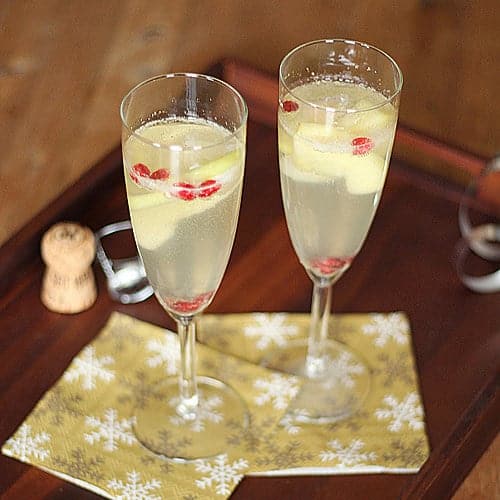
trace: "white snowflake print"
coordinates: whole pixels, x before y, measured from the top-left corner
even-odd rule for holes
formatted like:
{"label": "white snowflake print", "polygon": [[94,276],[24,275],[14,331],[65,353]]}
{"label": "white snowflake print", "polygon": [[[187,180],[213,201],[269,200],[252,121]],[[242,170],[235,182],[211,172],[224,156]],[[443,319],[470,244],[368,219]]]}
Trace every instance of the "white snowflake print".
{"label": "white snowflake print", "polygon": [[397,432],[403,429],[406,423],[411,430],[420,430],[424,428],[423,417],[423,410],[419,402],[419,398],[416,392],[409,393],[400,403],[393,395],[386,396],[383,401],[388,408],[380,408],[375,411],[375,415],[378,420],[391,420],[387,428],[392,432]]}
{"label": "white snowflake print", "polygon": [[378,347],[383,347],[391,338],[399,344],[403,345],[408,343],[408,325],[406,319],[401,314],[395,313],[388,314],[371,314],[371,323],[362,326],[363,334],[375,336],[374,344]]}
{"label": "white snowflake print", "polygon": [[254,383],[254,388],[258,389],[262,392],[253,399],[258,404],[256,405],[262,406],[267,403],[272,403],[274,408],[280,410],[286,409],[291,399],[292,399],[296,396],[299,390],[299,385],[297,379],[279,374],[272,374],[269,378],[261,379],[257,379]]}
{"label": "white snowflake print", "polygon": [[339,385],[343,386],[347,388],[352,388],[356,385],[355,376],[363,374],[365,371],[365,367],[361,364],[356,362],[352,355],[348,352],[342,352],[337,358],[328,360],[328,374],[326,379],[322,383],[322,387],[329,389]]}
{"label": "white snowflake print", "polygon": [[85,425],[95,428],[95,430],[89,433],[84,433],[84,440],[92,445],[102,441],[104,450],[111,452],[118,449],[118,443],[132,445],[136,440],[131,430],[132,425],[135,421],[134,417],[126,419],[124,418],[120,420],[118,417],[118,413],[115,409],[109,408],[104,413],[104,419],[92,416],[85,416]]}
{"label": "white snowflake print", "polygon": [[205,489],[209,487],[215,486],[215,492],[220,495],[228,495],[232,492],[232,487],[236,485],[242,477],[240,473],[248,467],[248,462],[244,459],[239,459],[229,464],[227,454],[223,454],[217,456],[213,461],[205,460],[200,460],[196,462],[196,471],[201,472],[208,475],[200,479],[195,480],[195,484],[201,489]]}
{"label": "white snowflake print", "polygon": [[5,444],[4,452],[11,453],[21,460],[24,461],[31,457],[43,461],[49,456],[49,451],[42,446],[50,441],[50,435],[45,432],[41,432],[34,435],[31,434],[31,426],[28,424],[22,424],[15,436],[11,437]]}
{"label": "white snowflake print", "polygon": [[254,313],[253,318],[257,324],[244,327],[244,333],[245,337],[256,338],[256,347],[261,350],[267,349],[274,343],[279,347],[283,347],[287,345],[288,341],[299,333],[299,328],[295,325],[285,325],[287,315],[283,313],[268,314],[262,313]]}
{"label": "white snowflake print", "polygon": [[296,425],[296,424],[292,416],[287,414],[281,420],[279,424],[283,426],[287,433],[291,435],[295,435],[299,434],[301,430],[302,430],[300,426]]}
{"label": "white snowflake print", "polygon": [[351,467],[373,462],[377,457],[376,453],[372,452],[364,452],[360,451],[364,448],[364,442],[359,439],[354,439],[348,445],[344,446],[342,444],[339,440],[335,439],[327,443],[329,450],[320,451],[320,458],[322,462],[337,461],[339,466],[344,467]]}
{"label": "white snowflake print", "polygon": [[135,471],[127,472],[127,482],[125,483],[122,481],[115,478],[109,481],[107,485],[115,494],[112,496],[117,500],[161,500],[160,496],[150,494],[152,490],[155,490],[161,487],[161,482],[155,479],[142,483],[140,480],[141,478],[141,474]]}
{"label": "white snowflake print", "polygon": [[[221,423],[224,419],[223,414],[216,409],[221,405],[223,401],[219,396],[204,397],[202,392],[199,393],[199,401],[197,409],[196,419],[189,422],[189,427],[192,432],[202,432],[205,428],[206,422]],[[170,421],[173,425],[180,426],[186,426],[186,421],[180,416],[175,416],[170,417]],[[177,397],[172,399],[169,401],[170,407],[176,408],[180,401]]]}
{"label": "white snowflake print", "polygon": [[74,359],[72,364],[68,371],[64,374],[64,380],[72,382],[82,379],[82,388],[85,390],[93,390],[96,386],[96,380],[99,379],[105,382],[113,380],[115,375],[113,371],[105,367],[114,363],[114,358],[110,356],[97,357],[93,346],[86,346],[80,355]]}
{"label": "white snowflake print", "polygon": [[147,342],[146,346],[148,350],[156,354],[148,358],[147,363],[150,367],[155,367],[165,365],[167,375],[176,375],[180,357],[178,340],[176,337],[167,336],[162,340],[152,339]]}

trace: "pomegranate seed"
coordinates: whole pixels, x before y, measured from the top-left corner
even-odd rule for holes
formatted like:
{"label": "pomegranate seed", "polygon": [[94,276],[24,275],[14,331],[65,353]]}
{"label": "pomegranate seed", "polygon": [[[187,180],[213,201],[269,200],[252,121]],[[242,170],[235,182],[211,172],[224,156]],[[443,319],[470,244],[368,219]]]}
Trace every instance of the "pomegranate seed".
{"label": "pomegranate seed", "polygon": [[201,189],[198,194],[198,197],[202,198],[209,197],[215,193],[221,188],[221,184],[217,183],[215,180],[211,179],[212,180],[207,180],[201,183],[200,187]]}
{"label": "pomegranate seed", "polygon": [[299,108],[299,106],[297,102],[290,100],[286,100],[282,102],[282,107],[283,111],[288,112],[293,112],[298,110]]}
{"label": "pomegranate seed", "polygon": [[192,184],[184,182],[180,182],[178,183],[174,183],[173,185],[175,189],[173,195],[183,200],[190,201],[196,198],[195,186]]}
{"label": "pomegranate seed", "polygon": [[318,270],[323,274],[331,274],[348,266],[352,261],[352,257],[344,258],[329,257],[329,258],[315,260],[312,264],[312,267]]}
{"label": "pomegranate seed", "polygon": [[353,147],[353,155],[364,155],[369,153],[374,147],[374,143],[372,139],[368,137],[355,137],[351,143]]}
{"label": "pomegranate seed", "polygon": [[150,175],[151,179],[158,180],[167,180],[169,177],[169,172],[167,169],[163,169],[163,168],[155,171]]}
{"label": "pomegranate seed", "polygon": [[139,177],[150,177],[150,170],[146,165],[141,163],[137,163],[132,167],[132,171],[130,174],[131,179],[136,183],[139,184]]}
{"label": "pomegranate seed", "polygon": [[200,308],[203,304],[209,300],[213,294],[213,292],[208,292],[199,295],[193,299],[189,300],[167,300],[166,302],[169,307],[175,311],[182,313],[190,313],[195,311]]}

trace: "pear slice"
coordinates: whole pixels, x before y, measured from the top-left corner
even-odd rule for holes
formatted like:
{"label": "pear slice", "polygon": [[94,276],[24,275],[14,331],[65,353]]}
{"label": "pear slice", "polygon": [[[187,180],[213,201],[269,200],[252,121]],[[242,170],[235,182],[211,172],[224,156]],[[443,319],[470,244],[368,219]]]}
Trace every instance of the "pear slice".
{"label": "pear slice", "polygon": [[357,120],[352,129],[353,132],[362,135],[370,134],[371,133],[393,128],[396,122],[396,115],[393,106],[384,106],[384,107],[361,113],[357,116]]}
{"label": "pear slice", "polygon": [[298,135],[313,142],[319,142],[327,144],[337,142],[348,141],[349,136],[343,127],[338,126],[312,122],[304,122],[299,125],[297,132]]}
{"label": "pear slice", "polygon": [[376,192],[381,190],[384,184],[386,168],[384,159],[380,156],[375,154],[371,154],[366,156],[351,156],[351,160],[350,164],[345,170],[345,180],[348,191],[352,194],[367,194]]}
{"label": "pear slice", "polygon": [[287,156],[292,154],[293,150],[293,140],[289,133],[280,125],[278,128],[278,136],[279,152],[282,154]]}
{"label": "pear slice", "polygon": [[159,205],[165,202],[166,198],[164,194],[160,192],[157,191],[153,192],[148,192],[144,194],[129,195],[129,205],[131,210],[139,210]]}
{"label": "pear slice", "polygon": [[216,159],[195,167],[189,173],[189,181],[195,183],[199,183],[216,177],[221,175],[236,165],[241,161],[241,153],[239,149],[236,149],[225,155]]}
{"label": "pear slice", "polygon": [[350,138],[344,129],[337,127],[314,123],[301,123],[294,137],[294,147],[293,156],[295,164],[298,168],[306,171],[310,171],[320,175],[329,177],[342,176],[344,170],[349,164],[352,155],[349,142]]}

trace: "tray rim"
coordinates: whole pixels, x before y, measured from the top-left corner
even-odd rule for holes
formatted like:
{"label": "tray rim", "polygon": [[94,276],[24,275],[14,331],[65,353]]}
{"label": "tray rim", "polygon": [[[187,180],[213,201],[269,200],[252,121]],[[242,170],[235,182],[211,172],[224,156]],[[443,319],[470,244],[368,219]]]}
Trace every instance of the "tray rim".
{"label": "tray rim", "polygon": [[[434,498],[438,495],[447,495],[455,491],[500,430],[500,422],[496,416],[500,414],[499,377],[497,372],[483,387],[437,449],[431,450],[431,454],[419,473],[415,474],[403,489],[401,498]],[[6,307],[10,299],[16,292],[16,286],[12,285],[25,269],[28,262],[33,266],[39,266],[41,260],[37,256],[41,236],[51,225],[59,220],[59,214],[79,205],[99,187],[112,179],[121,167],[121,151],[119,145],[106,155],[60,195],[43,209],[0,247],[0,275],[4,277],[0,282],[0,310]],[[250,96],[243,94],[250,103],[249,107],[259,110],[254,120],[268,126],[273,126],[274,114],[269,114],[269,106],[273,105],[268,97],[276,91],[276,83],[268,76],[235,60],[224,60],[210,70],[210,74],[220,75],[233,85],[243,75],[252,74],[254,91]],[[402,162],[396,162],[417,182],[458,204],[460,194],[455,187],[428,175],[416,172]],[[465,168],[470,175],[479,175],[485,160],[468,155],[470,161]],[[265,96],[258,91],[257,81],[267,89]]]}

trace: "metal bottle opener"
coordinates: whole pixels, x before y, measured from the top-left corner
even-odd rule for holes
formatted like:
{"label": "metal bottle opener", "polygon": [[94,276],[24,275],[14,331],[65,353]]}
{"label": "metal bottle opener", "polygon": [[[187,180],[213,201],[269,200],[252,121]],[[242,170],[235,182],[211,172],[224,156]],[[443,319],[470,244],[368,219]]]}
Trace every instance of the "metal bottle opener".
{"label": "metal bottle opener", "polygon": [[125,304],[137,303],[147,299],[154,293],[152,288],[147,279],[143,264],[139,256],[122,259],[112,259],[107,255],[101,242],[102,239],[117,232],[127,230],[131,230],[131,224],[129,220],[113,223],[105,226],[95,232],[96,246],[96,257],[106,277],[108,290],[112,299]]}

